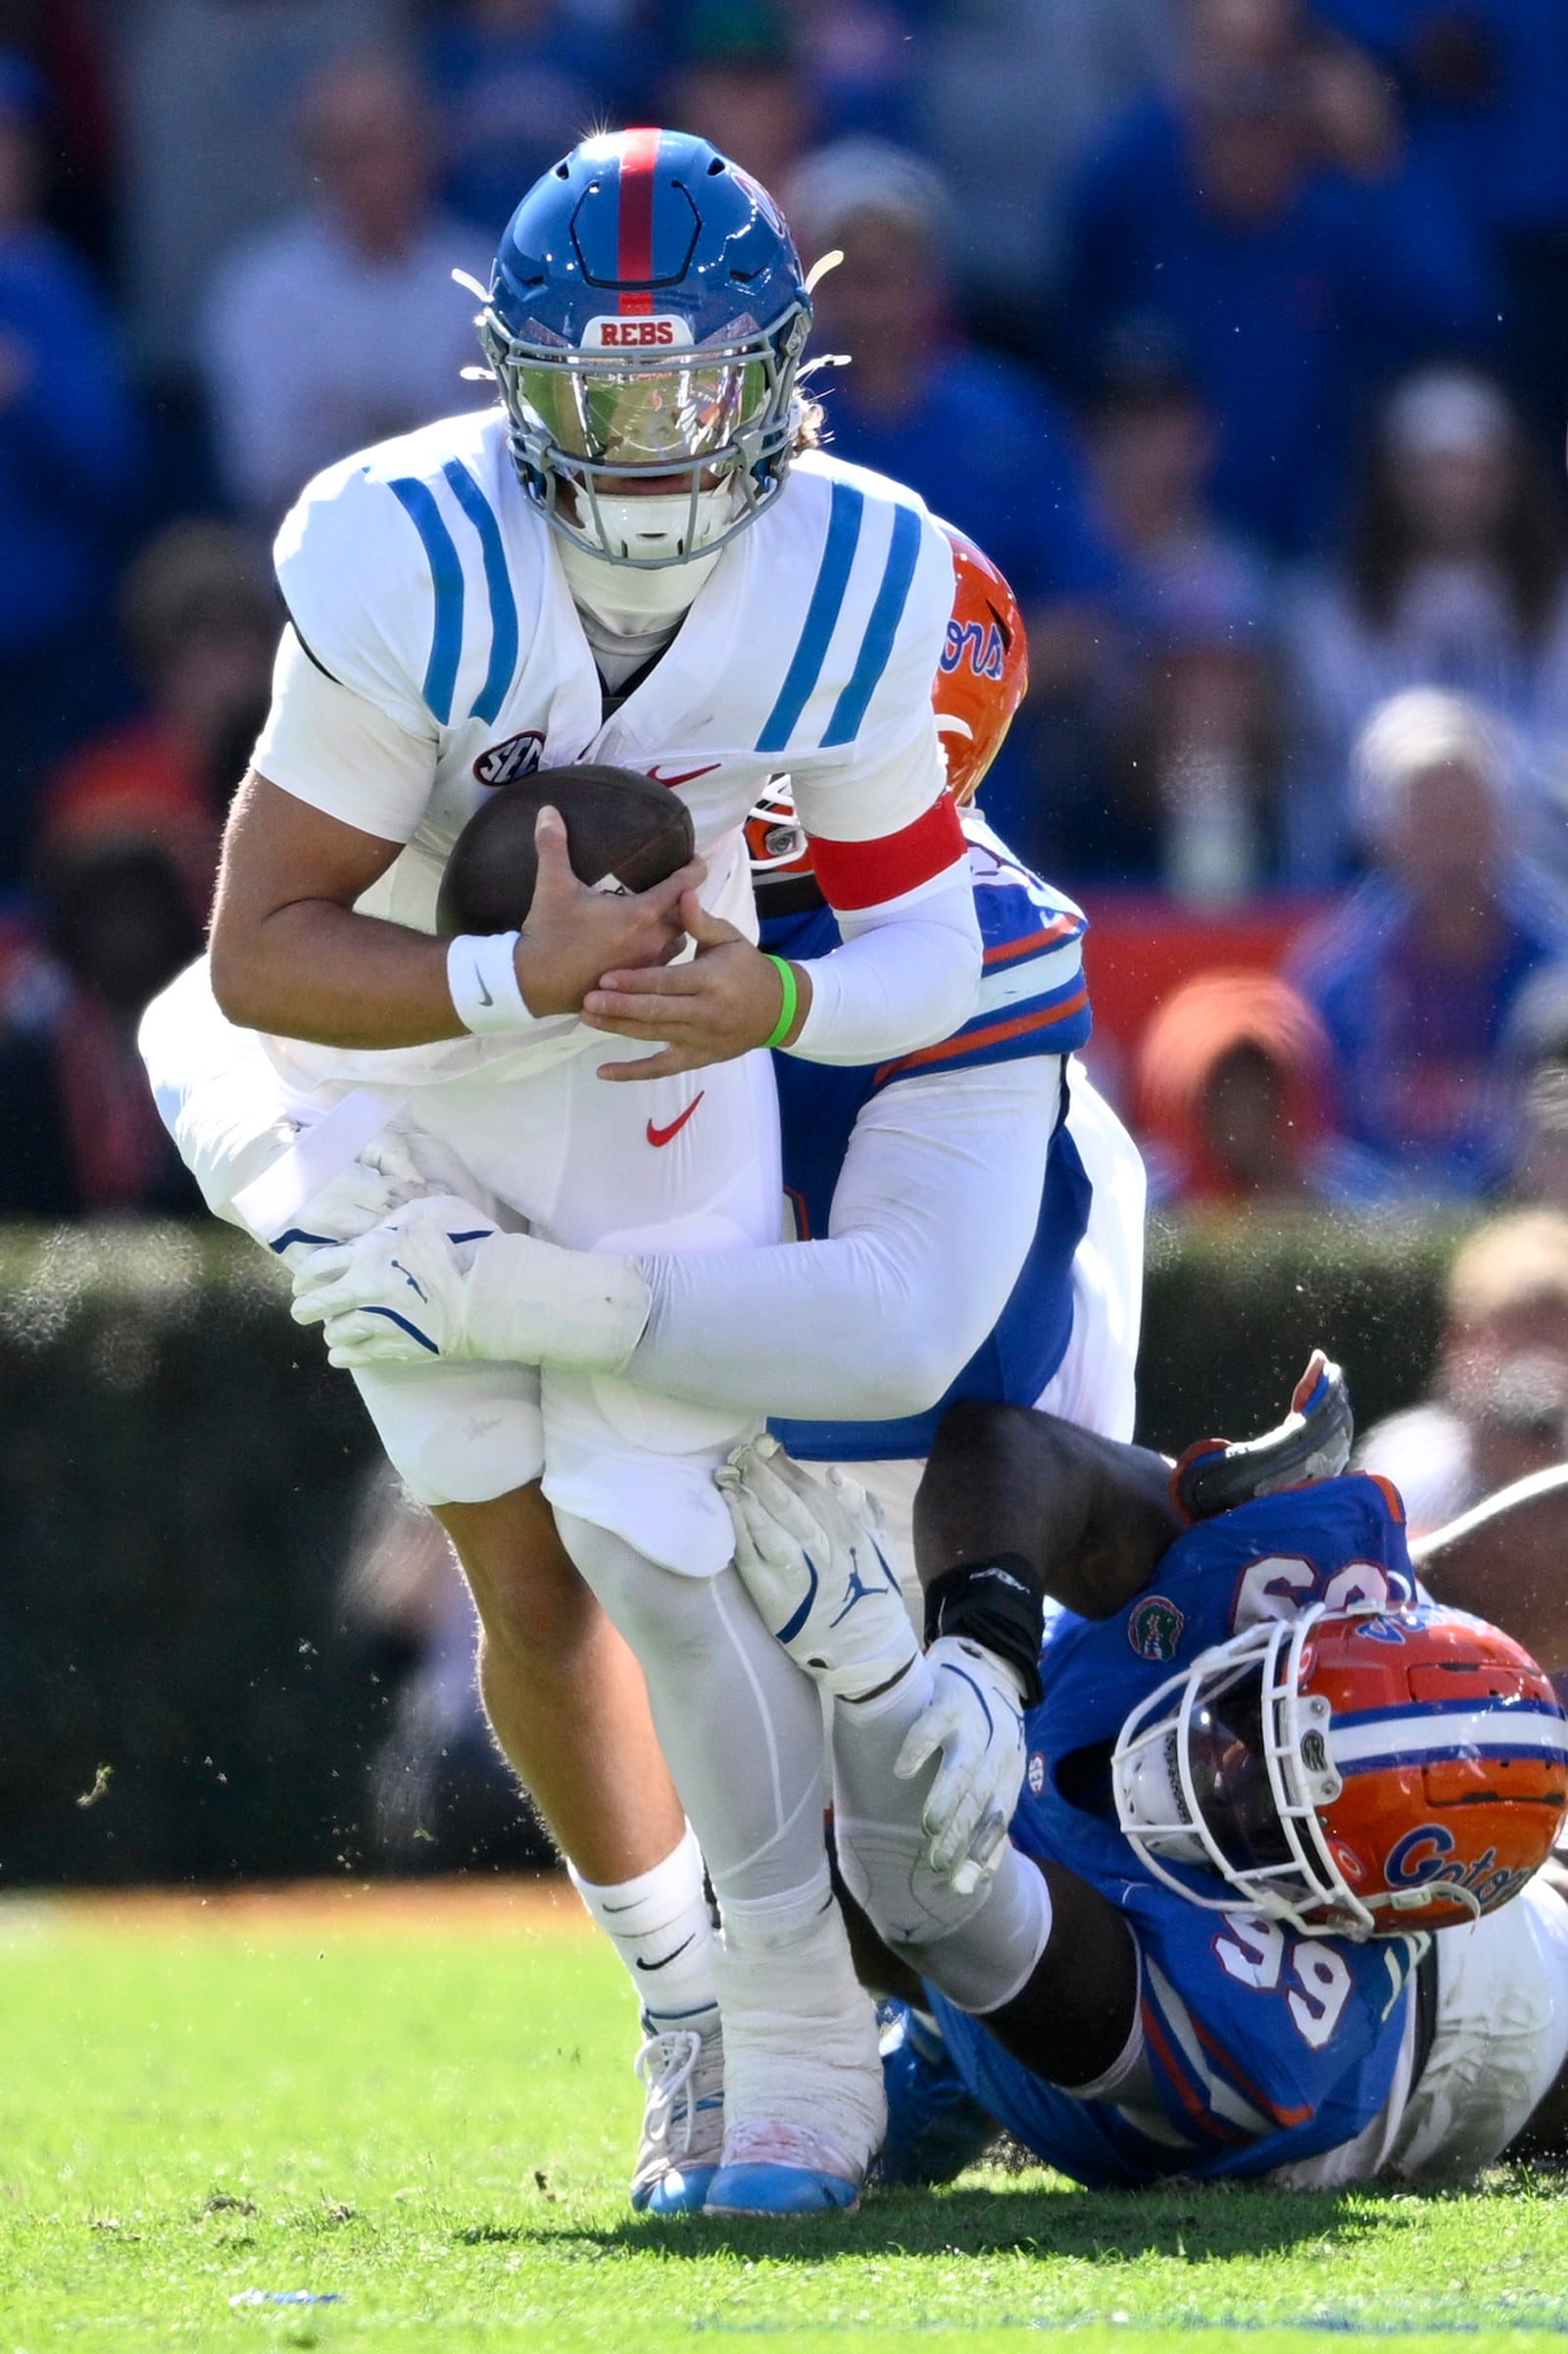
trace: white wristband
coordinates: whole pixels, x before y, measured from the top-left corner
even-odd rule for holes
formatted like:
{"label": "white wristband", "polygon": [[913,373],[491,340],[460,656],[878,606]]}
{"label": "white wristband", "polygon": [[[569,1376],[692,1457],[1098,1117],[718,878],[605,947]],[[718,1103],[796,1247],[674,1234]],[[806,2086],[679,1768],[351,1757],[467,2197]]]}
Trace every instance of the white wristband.
{"label": "white wristband", "polygon": [[514,953],[520,935],[518,931],[495,935],[461,935],[451,941],[447,957],[447,981],[454,1009],[466,1031],[482,1035],[516,1031],[533,1025],[538,1018],[527,1007],[515,974]]}

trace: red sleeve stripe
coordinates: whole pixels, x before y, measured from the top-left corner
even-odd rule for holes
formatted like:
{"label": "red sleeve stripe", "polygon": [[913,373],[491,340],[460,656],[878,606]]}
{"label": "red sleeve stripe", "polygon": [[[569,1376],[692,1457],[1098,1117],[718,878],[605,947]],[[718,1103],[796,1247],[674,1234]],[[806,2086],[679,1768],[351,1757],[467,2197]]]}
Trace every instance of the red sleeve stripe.
{"label": "red sleeve stripe", "polygon": [[1374,1472],[1368,1475],[1382,1493],[1395,1522],[1398,1525],[1404,1525],[1405,1513],[1403,1500],[1396,1487],[1386,1476]]}
{"label": "red sleeve stripe", "polygon": [[989,967],[1004,964],[1034,954],[1080,932],[1083,928],[1077,918],[1062,913],[1045,927],[1021,938],[1001,943],[985,951],[984,962]]}
{"label": "red sleeve stripe", "polygon": [[877,1068],[873,1083],[879,1087],[892,1077],[975,1052],[1003,1045],[1035,1031],[1050,1029],[1081,1011],[1088,1002],[1087,986],[1061,1005],[1002,1020],[983,1029],[966,1029]]}
{"label": "red sleeve stripe", "polygon": [[853,912],[893,900],[934,879],[950,866],[966,858],[966,847],[956,805],[946,791],[921,817],[895,834],[860,842],[836,841],[818,837],[810,841],[811,859],[816,878],[830,906],[838,911]]}

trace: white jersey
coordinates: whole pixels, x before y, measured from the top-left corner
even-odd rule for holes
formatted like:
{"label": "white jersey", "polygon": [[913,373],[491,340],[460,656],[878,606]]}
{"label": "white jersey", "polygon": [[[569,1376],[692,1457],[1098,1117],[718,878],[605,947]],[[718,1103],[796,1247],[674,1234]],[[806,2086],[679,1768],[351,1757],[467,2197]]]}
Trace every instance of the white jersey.
{"label": "white jersey", "polygon": [[[293,625],[280,654],[273,708],[254,757],[257,769],[276,785],[347,824],[406,847],[358,904],[361,911],[431,932],[441,870],[459,831],[494,788],[533,769],[603,760],[646,773],[682,796],[710,869],[704,903],[755,935],[742,822],[769,778],[788,772],[832,904],[853,912],[917,893],[963,858],[929,700],[953,602],[951,548],[914,493],[816,452],[798,460],[781,495],[722,550],[668,649],[612,715],[550,526],[517,482],[500,411],[448,419],[346,461],[316,478],[284,523],[276,544],[277,574]],[[594,1038],[565,1015],[514,1038],[469,1039],[370,1054],[276,1041],[274,1058],[299,1086],[376,1078],[404,1085],[486,1069],[510,1077]]]}

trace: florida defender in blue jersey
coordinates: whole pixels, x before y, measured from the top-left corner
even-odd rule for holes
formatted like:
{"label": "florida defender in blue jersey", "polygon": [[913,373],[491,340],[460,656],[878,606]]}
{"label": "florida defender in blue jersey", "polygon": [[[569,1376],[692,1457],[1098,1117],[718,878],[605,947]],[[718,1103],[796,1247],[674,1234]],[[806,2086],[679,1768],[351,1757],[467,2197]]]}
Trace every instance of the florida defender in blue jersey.
{"label": "florida defender in blue jersey", "polygon": [[[1549,1852],[1568,1794],[1568,1724],[1536,1661],[1498,1629],[1434,1602],[1416,1582],[1395,1493],[1361,1475],[1276,1485],[1343,1458],[1348,1431],[1331,1428],[1334,1376],[1318,1360],[1288,1423],[1252,1456],[1207,1450],[1172,1484],[1166,1461],[1042,1415],[969,1404],[947,1418],[915,1516],[931,1649],[913,1653],[879,1577],[876,1528],[763,1440],[728,1475],[745,1581],[788,1651],[833,1694],[836,1822],[842,1877],[871,1927],[870,1975],[905,2001],[892,2040],[887,2176],[932,2181],[956,2171],[1001,2124],[1048,2164],[1093,2186],[1231,2176],[1303,2184],[1466,2173],[1497,2156],[1531,2119],[1556,2134],[1568,2105],[1568,1907],[1536,1869]],[[1025,1778],[990,1881],[932,1868],[926,1824],[952,1757],[930,1783],[928,1724],[960,1692],[983,1765],[992,1727],[1008,1720]],[[1504,1520],[1550,1514],[1561,1537],[1562,1488],[1504,1499]],[[1434,1554],[1443,1592],[1463,1583],[1475,1532]],[[1487,1596],[1505,1593],[1509,1545],[1493,1524]],[[1040,1643],[1040,1610],[1060,1606]]]}

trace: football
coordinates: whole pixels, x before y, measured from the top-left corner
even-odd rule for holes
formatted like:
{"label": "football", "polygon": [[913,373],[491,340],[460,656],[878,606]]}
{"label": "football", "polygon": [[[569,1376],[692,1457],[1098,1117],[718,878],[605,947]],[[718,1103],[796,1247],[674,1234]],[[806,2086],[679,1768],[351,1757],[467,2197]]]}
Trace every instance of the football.
{"label": "football", "polygon": [[642,775],[609,765],[587,764],[541,771],[499,788],[470,817],[452,848],[439,891],[436,921],[442,937],[518,930],[528,915],[537,875],[534,826],[542,807],[557,807],[565,824],[569,861],[578,879],[595,890],[640,892],[663,880],[694,857],[694,833],[689,809],[673,791]]}

